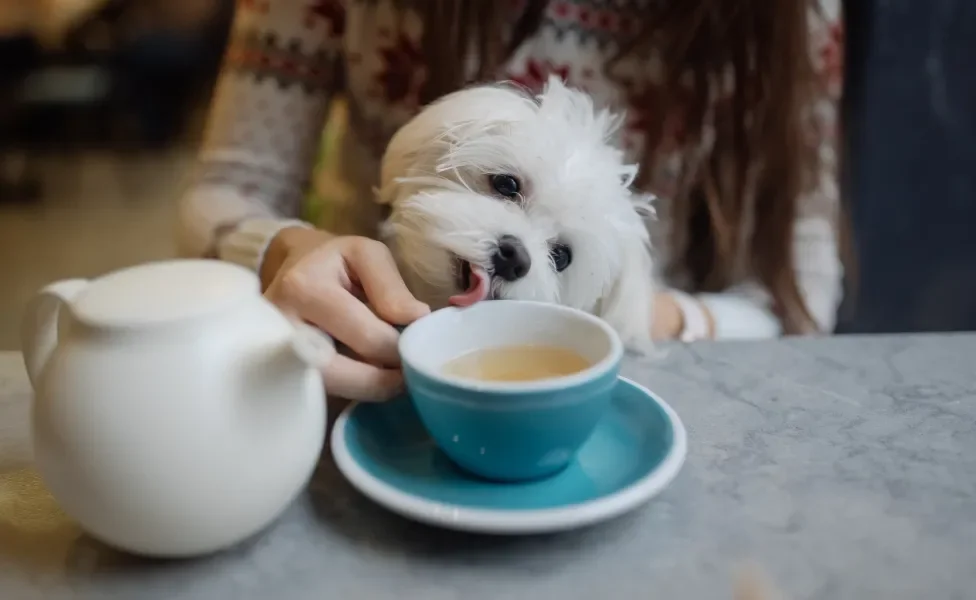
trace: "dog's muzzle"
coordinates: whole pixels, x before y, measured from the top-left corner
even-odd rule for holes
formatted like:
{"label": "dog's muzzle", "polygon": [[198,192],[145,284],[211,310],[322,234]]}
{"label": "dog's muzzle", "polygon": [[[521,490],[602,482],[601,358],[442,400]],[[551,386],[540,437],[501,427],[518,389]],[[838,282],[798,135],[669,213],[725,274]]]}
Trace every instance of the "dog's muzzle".
{"label": "dog's muzzle", "polygon": [[531,268],[531,257],[524,245],[516,236],[506,235],[499,238],[497,248],[492,257],[493,273],[506,281],[513,282],[526,276]]}

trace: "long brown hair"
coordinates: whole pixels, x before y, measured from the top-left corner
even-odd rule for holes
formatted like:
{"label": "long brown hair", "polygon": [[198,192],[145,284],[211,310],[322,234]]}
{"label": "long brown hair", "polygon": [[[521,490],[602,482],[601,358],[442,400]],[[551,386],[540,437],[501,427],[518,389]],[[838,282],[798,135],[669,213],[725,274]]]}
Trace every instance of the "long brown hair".
{"label": "long brown hair", "polygon": [[[679,110],[685,126],[684,167],[670,213],[672,253],[689,272],[696,291],[718,291],[732,284],[741,267],[749,268],[770,291],[786,333],[808,332],[817,329],[801,295],[793,267],[792,231],[799,197],[813,186],[819,166],[819,154],[804,142],[806,114],[814,89],[808,30],[809,2],[770,0],[664,0],[650,5],[644,25],[636,35],[620,44],[620,53],[607,67],[623,56],[657,51],[665,66],[665,82],[649,100],[662,118],[647,120],[639,186],[646,187],[662,142],[664,116]],[[513,51],[538,28],[544,16],[548,0],[526,0],[513,21],[511,3],[494,0],[428,0],[415,2],[426,23],[423,47],[429,71],[421,99],[424,103],[469,83],[472,64],[476,80],[490,80]],[[712,149],[702,157],[693,156],[701,144],[705,120],[710,118],[716,134]],[[734,84],[727,95],[714,101],[716,92],[730,77]]]}

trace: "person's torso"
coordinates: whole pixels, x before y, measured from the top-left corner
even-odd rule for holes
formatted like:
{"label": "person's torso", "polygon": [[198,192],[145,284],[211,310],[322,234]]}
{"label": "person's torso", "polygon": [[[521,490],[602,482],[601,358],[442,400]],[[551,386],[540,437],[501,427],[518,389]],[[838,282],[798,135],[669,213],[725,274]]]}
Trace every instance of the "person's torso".
{"label": "person's torso", "polygon": [[[665,68],[654,49],[639,53],[621,52],[620,40],[631,40],[646,26],[642,17],[652,0],[556,0],[549,3],[539,27],[504,64],[494,79],[514,82],[537,94],[551,74],[590,94],[596,105],[626,114],[618,141],[628,160],[638,164],[645,149],[645,136],[648,120],[663,120],[664,126],[651,172],[644,175],[645,190],[658,196],[658,218],[650,225],[660,265],[668,262],[659,254],[666,249],[668,200],[675,194],[679,177],[689,154],[706,152],[714,137],[706,116],[699,139],[690,148],[684,135],[685,125],[678,114],[663,115],[655,105],[665,81]],[[333,206],[328,226],[341,232],[370,233],[380,214],[369,198],[378,179],[381,157],[391,136],[421,109],[421,94],[426,72],[422,42],[424,24],[419,16],[390,2],[346,1],[342,55],[345,84],[342,95],[345,106],[340,121],[329,124],[342,130],[333,169],[318,175],[316,187],[329,189],[322,194]],[[827,20],[836,19],[837,7],[825,6]]]}
{"label": "person's torso", "polygon": [[[539,93],[550,75],[557,75],[570,85],[591,94],[597,107],[607,107],[627,115],[619,141],[629,160],[636,161],[644,150],[645,120],[659,118],[650,99],[655,98],[654,88],[663,84],[663,69],[656,54],[618,57],[621,49],[618,40],[632,38],[642,27],[641,15],[649,0],[627,0],[611,3],[599,0],[562,1],[550,2],[538,31],[518,48],[495,76],[497,81],[512,81],[535,93]],[[348,105],[347,139],[361,146],[364,154],[372,158],[374,171],[389,140],[396,130],[420,110],[420,96],[426,69],[422,49],[423,25],[418,16],[405,9],[396,10],[392,4],[351,1],[347,7],[343,53],[345,80],[344,98]],[[676,160],[661,160],[651,179],[650,189],[660,195],[668,195],[680,165]],[[672,118],[665,130],[662,152],[666,155],[669,146],[678,147],[683,143],[681,125]]]}

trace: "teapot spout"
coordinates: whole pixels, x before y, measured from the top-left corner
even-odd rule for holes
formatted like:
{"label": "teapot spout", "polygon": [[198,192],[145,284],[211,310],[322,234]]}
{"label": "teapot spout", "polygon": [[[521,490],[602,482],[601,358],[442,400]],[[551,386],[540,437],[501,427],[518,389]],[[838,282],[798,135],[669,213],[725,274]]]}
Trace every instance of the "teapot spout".
{"label": "teapot spout", "polygon": [[294,330],[289,346],[291,354],[296,358],[306,367],[321,369],[330,362],[337,353],[332,338],[314,326],[301,322],[293,322]]}
{"label": "teapot spout", "polygon": [[[283,387],[295,391],[303,388],[313,370],[320,371],[335,356],[336,351],[330,337],[317,329],[309,325],[294,323],[294,333],[270,348],[264,348],[255,354],[246,372],[246,396],[262,399],[281,395]],[[252,405],[263,407],[284,405],[259,401]],[[321,375],[316,378],[321,381]]]}

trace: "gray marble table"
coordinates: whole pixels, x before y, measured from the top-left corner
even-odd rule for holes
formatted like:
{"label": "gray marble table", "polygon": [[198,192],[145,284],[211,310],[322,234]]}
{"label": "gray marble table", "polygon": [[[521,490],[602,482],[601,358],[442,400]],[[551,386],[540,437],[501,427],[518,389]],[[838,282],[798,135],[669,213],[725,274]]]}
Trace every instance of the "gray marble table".
{"label": "gray marble table", "polygon": [[673,405],[688,427],[690,455],[682,473],[663,495],[634,514],[588,530],[554,536],[504,539],[455,534],[407,522],[376,507],[349,487],[326,457],[306,492],[269,531],[244,546],[201,561],[157,562],[126,556],[87,538],[61,513],[31,471],[27,424],[28,388],[17,354],[0,354],[0,598],[12,600],[50,599],[151,600],[177,599],[248,600],[422,598],[426,600],[466,599],[729,599],[734,572],[745,564],[758,565],[790,599],[913,599],[951,600],[976,598],[976,335],[949,336],[873,337],[676,346],[662,360],[627,363],[625,373],[652,388]]}

